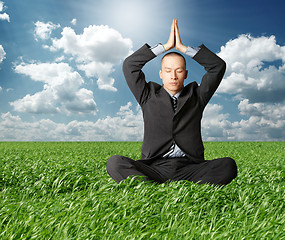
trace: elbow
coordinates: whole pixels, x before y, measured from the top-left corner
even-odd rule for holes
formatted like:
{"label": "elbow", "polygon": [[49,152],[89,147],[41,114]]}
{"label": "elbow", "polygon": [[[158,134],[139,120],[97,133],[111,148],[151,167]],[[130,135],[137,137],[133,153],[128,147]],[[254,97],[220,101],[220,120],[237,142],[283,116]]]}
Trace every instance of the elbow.
{"label": "elbow", "polygon": [[128,62],[128,58],[125,58],[124,62],[123,60],[122,68],[123,70],[127,68],[129,63]]}
{"label": "elbow", "polygon": [[227,65],[225,61],[223,60],[222,59],[223,65],[223,69],[226,70]]}
{"label": "elbow", "polygon": [[123,60],[122,69],[124,74],[131,72],[131,69],[135,68],[134,67],[134,63],[131,57],[129,56],[126,58],[125,58],[124,62]]}
{"label": "elbow", "polygon": [[221,72],[224,74],[226,70],[226,66],[227,68],[226,64],[227,65],[225,61],[222,59],[221,60],[220,67],[221,65],[220,69],[221,67]]}
{"label": "elbow", "polygon": [[122,68],[124,74],[128,71],[130,64],[129,59],[128,61],[128,57],[123,61]]}

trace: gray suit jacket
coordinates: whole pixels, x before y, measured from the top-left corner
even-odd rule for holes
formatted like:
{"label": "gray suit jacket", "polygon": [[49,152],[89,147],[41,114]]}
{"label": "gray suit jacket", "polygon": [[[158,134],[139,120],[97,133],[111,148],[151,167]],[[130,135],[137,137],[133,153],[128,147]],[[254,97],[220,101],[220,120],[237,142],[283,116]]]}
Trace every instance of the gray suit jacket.
{"label": "gray suit jacket", "polygon": [[226,68],[225,62],[203,45],[200,46],[201,50],[192,58],[204,67],[207,72],[202,78],[200,86],[194,81],[184,87],[178,99],[178,104],[176,112],[174,113],[170,97],[166,90],[159,84],[152,82],[146,82],[144,73],[142,71],[143,66],[155,56],[146,43],[145,45],[124,60],[123,67],[123,71],[128,85],[142,109],[144,121],[144,138],[142,148],[142,159],[151,160],[163,156],[169,149],[174,141],[187,156],[189,158],[196,162],[200,162],[204,161],[204,148],[201,135],[201,122],[203,111],[205,107],[216,90],[222,79]]}

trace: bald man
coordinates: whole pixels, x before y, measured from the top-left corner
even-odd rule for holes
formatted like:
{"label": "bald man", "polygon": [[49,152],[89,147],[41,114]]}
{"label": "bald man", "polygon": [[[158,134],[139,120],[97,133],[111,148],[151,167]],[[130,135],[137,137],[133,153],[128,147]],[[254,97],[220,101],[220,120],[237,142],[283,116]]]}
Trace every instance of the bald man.
{"label": "bald man", "polygon": [[[107,165],[107,173],[118,183],[130,176],[141,176],[145,181],[161,183],[168,181],[176,181],[185,180],[201,184],[206,183],[217,185],[225,185],[231,182],[237,175],[237,167],[235,162],[230,156],[211,160],[204,160],[204,148],[201,135],[201,122],[203,111],[222,80],[226,67],[226,63],[202,44],[199,48],[187,47],[183,45],[180,37],[177,20],[174,19],[171,26],[170,35],[166,44],[152,47],[146,44],[130,56],[126,58],[123,64],[123,71],[129,87],[142,109],[144,121],[144,138],[141,150],[142,154],[141,160],[134,160],[124,156],[115,155],[109,158]],[[174,48],[183,54],[176,52],[168,52],[162,59],[159,75],[162,80],[162,85],[152,82],[147,82],[142,69],[145,64],[157,56]],[[206,72],[199,85],[194,81],[184,87],[184,82],[187,77],[186,61],[182,54],[189,56],[205,68]]]}

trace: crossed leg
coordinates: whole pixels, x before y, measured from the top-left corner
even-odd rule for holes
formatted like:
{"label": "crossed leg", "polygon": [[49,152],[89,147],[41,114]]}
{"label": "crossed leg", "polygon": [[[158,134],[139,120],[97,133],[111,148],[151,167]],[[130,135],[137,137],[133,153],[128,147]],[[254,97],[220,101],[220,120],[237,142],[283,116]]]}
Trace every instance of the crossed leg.
{"label": "crossed leg", "polygon": [[136,161],[132,159],[123,156],[115,155],[107,161],[107,173],[118,183],[130,176],[142,176],[145,181],[161,183],[168,181],[175,181],[186,180],[200,184],[207,183],[218,185],[225,185],[231,182],[237,175],[237,167],[235,161],[231,158],[227,157],[204,161],[201,163],[195,163],[186,158],[158,159],[154,160],[152,163],[148,164],[140,160]]}

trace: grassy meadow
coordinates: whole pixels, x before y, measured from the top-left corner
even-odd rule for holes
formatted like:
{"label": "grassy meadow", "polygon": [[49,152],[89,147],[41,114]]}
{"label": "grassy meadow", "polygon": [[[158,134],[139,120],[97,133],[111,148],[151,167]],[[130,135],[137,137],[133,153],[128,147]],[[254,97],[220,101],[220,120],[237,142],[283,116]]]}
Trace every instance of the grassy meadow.
{"label": "grassy meadow", "polygon": [[228,185],[224,187],[214,187],[207,184],[200,185],[184,181],[165,184],[148,184],[130,179],[118,184],[110,178],[105,169],[107,159],[114,154],[124,155],[134,159],[140,159],[140,142],[0,142],[0,239],[114,239],[118,240],[139,239],[247,239],[285,239],[285,178],[285,142],[205,142],[205,159],[211,159],[227,156],[234,158],[238,166],[238,177]]}

